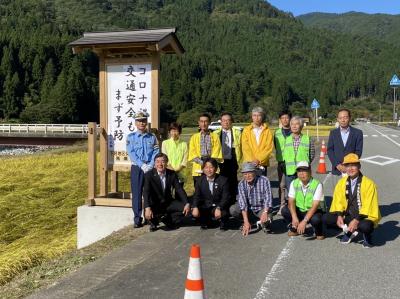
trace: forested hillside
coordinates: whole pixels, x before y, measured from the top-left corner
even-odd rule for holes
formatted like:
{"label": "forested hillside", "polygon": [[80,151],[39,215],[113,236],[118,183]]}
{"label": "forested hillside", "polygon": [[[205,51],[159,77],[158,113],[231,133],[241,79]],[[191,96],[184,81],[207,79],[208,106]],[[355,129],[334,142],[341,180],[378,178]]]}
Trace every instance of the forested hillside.
{"label": "forested hillside", "polygon": [[376,14],[369,14],[354,12],[351,12],[342,14],[324,13],[312,13],[299,16],[297,18],[303,22],[307,27],[320,28],[331,30],[341,33],[348,33],[365,37],[384,41],[388,43],[392,43],[393,45],[400,46],[400,15]]}
{"label": "forested hillside", "polygon": [[185,123],[192,121],[194,112],[207,111],[216,114],[223,110],[231,111],[240,119],[254,103],[262,104],[272,116],[284,106],[291,106],[294,111],[303,114],[307,113],[306,107],[315,96],[320,100],[322,116],[332,114],[333,106],[341,105],[350,99],[362,99],[369,98],[381,102],[391,97],[387,84],[391,76],[399,67],[400,48],[367,38],[333,33],[318,29],[308,29],[298,20],[276,9],[266,2],[259,0],[15,0],[1,0],[0,5],[0,58],[0,118],[7,120],[13,118],[31,122],[84,122],[97,119],[98,111],[92,108],[98,97],[97,83],[98,69],[96,55],[89,53],[74,56],[67,43],[81,36],[84,31],[165,27],[178,27],[178,37],[187,51],[181,58],[174,56],[162,57],[161,87],[162,121],[178,118]]}

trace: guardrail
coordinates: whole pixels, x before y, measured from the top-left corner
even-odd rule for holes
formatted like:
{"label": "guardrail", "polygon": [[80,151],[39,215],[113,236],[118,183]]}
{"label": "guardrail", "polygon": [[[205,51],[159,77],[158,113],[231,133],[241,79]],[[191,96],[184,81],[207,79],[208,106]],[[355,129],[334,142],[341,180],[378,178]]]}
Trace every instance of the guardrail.
{"label": "guardrail", "polygon": [[88,124],[0,124],[0,134],[4,136],[4,135],[13,136],[27,135],[38,136],[74,136],[87,136],[88,132]]}

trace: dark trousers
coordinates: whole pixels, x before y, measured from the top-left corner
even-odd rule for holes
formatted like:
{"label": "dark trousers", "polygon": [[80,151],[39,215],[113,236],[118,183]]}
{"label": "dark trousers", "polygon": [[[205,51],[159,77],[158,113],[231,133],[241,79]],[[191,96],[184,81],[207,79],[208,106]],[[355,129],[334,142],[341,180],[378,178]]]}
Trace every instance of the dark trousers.
{"label": "dark trousers", "polygon": [[[315,231],[316,236],[322,236],[323,234],[322,210],[317,210],[314,214],[309,221],[310,223],[313,227]],[[289,223],[293,222],[292,221],[292,216],[290,210],[288,206],[284,206],[281,212],[283,218]],[[300,211],[296,206],[296,213],[299,220],[299,222],[303,220],[307,213],[308,212],[304,212]],[[294,227],[293,230],[294,232]]]}
{"label": "dark trousers", "polygon": [[290,188],[290,186],[291,182],[297,178],[297,174],[293,174],[295,175],[285,175],[285,183],[287,192],[289,192]]}
{"label": "dark trousers", "polygon": [[144,173],[142,169],[136,165],[132,165],[131,168],[131,185],[132,203],[132,207],[134,214],[134,223],[137,224],[141,224],[142,220],[142,194],[144,182]]}
{"label": "dark trousers", "polygon": [[[358,229],[357,230],[362,233],[366,234],[367,238],[369,238],[372,233],[374,229],[374,225],[372,221],[367,219],[361,219],[358,225]],[[324,224],[328,227],[333,227],[337,228],[337,221],[338,215],[334,213],[326,213],[323,218]],[[355,218],[350,215],[345,215],[344,218],[344,223],[348,225]]]}
{"label": "dark trousers", "polygon": [[219,164],[220,172],[220,174],[228,179],[230,198],[230,202],[233,204],[236,200],[238,182],[237,177],[237,172],[239,167],[236,158],[232,158],[234,159],[225,159],[224,162]]}
{"label": "dark trousers", "polygon": [[[210,207],[199,207],[199,214],[200,212],[199,221],[201,226],[211,226],[213,222],[213,219],[216,207],[212,207],[214,206]],[[221,222],[226,223],[228,219],[228,214],[226,210],[222,209],[221,210],[221,216],[220,220],[217,221]]]}
{"label": "dark trousers", "polygon": [[286,203],[286,190],[288,193],[288,189],[286,188],[285,179],[285,173],[284,175],[285,167],[285,163],[283,162],[278,162],[277,170],[278,176],[278,180],[279,186],[278,193],[280,201],[280,206],[283,207]]}
{"label": "dark trousers", "polygon": [[[255,224],[258,220],[259,221],[262,215],[263,211],[263,209],[262,209],[258,211],[254,211],[249,208],[247,213],[248,219],[251,224]],[[237,218],[235,219],[243,220],[242,211],[240,208],[238,203],[236,203],[230,207],[229,211],[232,217]],[[272,219],[273,215],[272,216],[272,211],[271,208],[269,214],[268,212],[269,219],[273,220]]]}
{"label": "dark trousers", "polygon": [[162,217],[164,216],[163,222],[167,225],[174,224],[180,224],[181,221],[184,215],[183,214],[184,205],[181,201],[175,200],[168,204],[163,204],[163,203],[156,205],[151,206],[151,207],[153,214],[153,219],[150,220],[150,224],[151,223],[155,225],[158,225]]}

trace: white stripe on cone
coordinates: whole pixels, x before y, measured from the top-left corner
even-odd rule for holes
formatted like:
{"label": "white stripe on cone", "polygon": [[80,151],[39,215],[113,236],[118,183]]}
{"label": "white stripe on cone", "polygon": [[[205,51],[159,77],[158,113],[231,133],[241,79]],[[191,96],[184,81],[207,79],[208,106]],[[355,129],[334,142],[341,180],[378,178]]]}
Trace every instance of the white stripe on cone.
{"label": "white stripe on cone", "polygon": [[188,270],[187,279],[194,280],[201,280],[202,278],[201,263],[199,258],[193,258],[191,257],[189,261],[189,266]]}
{"label": "white stripe on cone", "polygon": [[204,299],[206,298],[204,292],[204,290],[200,291],[191,291],[186,289],[184,299]]}

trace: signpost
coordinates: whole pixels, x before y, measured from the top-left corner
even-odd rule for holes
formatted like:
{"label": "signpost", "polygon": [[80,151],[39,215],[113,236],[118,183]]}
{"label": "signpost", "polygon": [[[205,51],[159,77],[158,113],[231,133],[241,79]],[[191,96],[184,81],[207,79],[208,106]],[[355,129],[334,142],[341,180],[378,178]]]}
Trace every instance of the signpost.
{"label": "signpost", "polygon": [[396,107],[396,88],[400,86],[400,80],[396,74],[394,74],[390,82],[390,86],[392,87],[394,91],[393,102],[393,122],[396,122],[397,118]]}
{"label": "signpost", "polygon": [[319,131],[318,114],[318,110],[320,107],[320,105],[317,99],[314,98],[312,103],[311,104],[311,109],[315,109],[316,118],[317,134],[317,141],[319,141]]}

